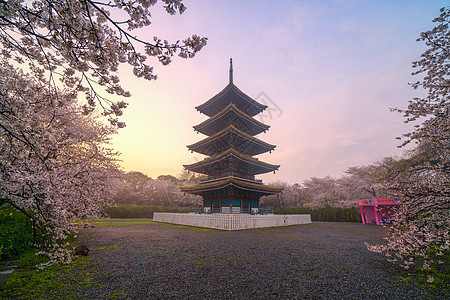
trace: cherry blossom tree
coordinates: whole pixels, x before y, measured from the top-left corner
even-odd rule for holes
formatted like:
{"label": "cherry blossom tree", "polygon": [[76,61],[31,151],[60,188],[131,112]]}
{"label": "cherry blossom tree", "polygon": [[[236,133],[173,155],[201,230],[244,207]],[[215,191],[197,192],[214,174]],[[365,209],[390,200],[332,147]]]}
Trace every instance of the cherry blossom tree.
{"label": "cherry blossom tree", "polygon": [[357,190],[357,194],[367,195],[373,197],[377,197],[376,180],[374,173],[376,173],[377,168],[377,164],[370,164],[372,165],[358,166],[348,168],[345,173],[349,175],[342,178],[347,178],[340,181],[340,186],[347,186]]}
{"label": "cherry blossom tree", "polygon": [[[275,186],[284,188],[283,193],[279,195],[266,196],[261,198],[262,206],[279,208],[294,207],[302,207],[307,206],[312,208],[331,207],[343,207],[352,208],[357,207],[359,199],[370,198],[374,197],[371,193],[376,184],[375,177],[371,175],[362,173],[371,170],[379,168],[375,165],[371,166],[353,167],[348,169],[353,173],[339,178],[335,178],[328,176],[322,178],[312,177],[305,180],[302,185],[298,184],[291,184],[281,181],[276,181],[268,184]],[[369,180],[369,175],[373,177],[372,184]],[[361,179],[361,176],[364,176],[365,180]]]}
{"label": "cherry blossom tree", "polygon": [[[405,110],[396,109],[404,114],[405,122],[410,122],[424,120],[421,124],[415,126],[415,130],[403,136],[403,146],[412,142],[417,145],[407,158],[389,163],[384,174],[385,180],[381,187],[388,192],[402,199],[402,207],[396,216],[397,220],[391,228],[386,244],[368,247],[373,251],[384,252],[390,261],[399,261],[406,269],[417,260],[421,261],[423,270],[429,268],[431,264],[440,265],[442,255],[449,253],[450,239],[450,167],[449,163],[450,153],[450,109],[449,105],[450,73],[450,34],[449,30],[450,14],[450,8],[442,8],[439,16],[432,21],[437,25],[428,31],[422,33],[417,41],[423,41],[428,48],[422,55],[420,60],[413,62],[414,75],[419,75],[424,77],[412,85],[415,89],[424,88],[428,94],[423,98],[413,98]],[[429,278],[430,283],[434,278]]]}
{"label": "cherry blossom tree", "polygon": [[169,206],[179,206],[183,207],[188,206],[198,206],[201,202],[202,197],[181,192],[179,186],[192,184],[199,179],[193,175],[188,179],[180,179],[170,175],[161,175],[155,180],[139,172],[131,171],[123,175],[117,183],[117,191],[113,198],[116,204],[158,205]]}
{"label": "cherry blossom tree", "polygon": [[179,181],[185,182],[189,182],[193,184],[195,184],[199,183],[203,180],[207,180],[207,176],[203,174],[193,172],[186,169],[183,169],[179,175],[177,177]]}
{"label": "cherry blossom tree", "polygon": [[152,179],[146,175],[140,172],[133,171],[126,173],[117,180],[117,191],[113,198],[115,204],[138,204],[142,205],[151,203],[153,191],[152,190]]}
{"label": "cherry blossom tree", "polygon": [[380,182],[386,179],[383,175],[396,165],[391,162],[396,162],[398,159],[394,157],[385,157],[379,161],[367,165],[350,167],[345,171],[345,175],[336,179],[335,186],[337,197],[340,202],[340,206],[347,207],[358,207],[358,203],[357,200],[361,199],[387,197],[387,193],[380,189]]}
{"label": "cherry blossom tree", "polygon": [[115,132],[115,128],[106,126],[90,117],[82,114],[75,94],[59,91],[58,101],[51,101],[51,96],[46,93],[44,83],[37,78],[26,74],[3,60],[0,65],[1,74],[0,85],[0,205],[6,204],[25,214],[32,223],[35,238],[34,246],[50,257],[49,264],[59,261],[70,262],[70,251],[65,247],[64,240],[75,229],[70,223],[90,219],[94,219],[100,216],[104,206],[109,204],[114,188],[111,179],[119,175],[116,160],[116,155],[107,145],[110,135]]}
{"label": "cherry blossom tree", "polygon": [[[150,25],[150,10],[158,0],[123,1],[119,0],[89,0],[65,1],[43,0],[0,0],[0,69],[2,73],[0,88],[0,205],[9,204],[29,217],[36,232],[35,245],[51,258],[50,262],[70,260],[69,252],[61,243],[73,229],[70,222],[99,216],[104,206],[108,205],[115,186],[110,179],[120,175],[116,162],[116,153],[107,148],[107,142],[116,129],[126,125],[118,120],[127,104],[123,99],[131,95],[121,87],[117,72],[120,64],[130,64],[135,76],[149,80],[157,79],[153,69],[146,61],[147,56],[155,57],[164,65],[170,63],[174,54],[187,59],[192,57],[206,45],[206,39],[195,35],[173,44],[155,36],[151,42],[142,40],[131,33],[135,29]],[[164,8],[169,14],[183,13],[186,9],[180,0],[162,0]],[[105,126],[101,120],[95,117],[99,111],[108,119],[112,127]],[[108,99],[103,92],[111,95]]]}
{"label": "cherry blossom tree", "polygon": [[279,194],[275,195],[265,196],[261,197],[260,202],[261,200],[261,205],[265,207],[280,208],[294,207],[298,205],[299,201],[300,189],[299,185],[292,185],[284,181],[277,180],[279,181],[269,182],[268,185],[283,188],[283,192]]}
{"label": "cherry blossom tree", "polygon": [[[134,1],[112,0],[84,0],[70,1],[36,0],[29,1],[17,0],[0,0],[0,43],[2,56],[14,60],[18,63],[28,62],[28,68],[47,80],[46,92],[58,98],[58,88],[62,85],[73,93],[81,92],[85,94],[86,102],[83,107],[85,113],[92,111],[98,104],[112,124],[121,127],[125,125],[117,119],[127,105],[123,100],[113,101],[101,95],[98,87],[104,88],[107,93],[121,97],[129,97],[130,93],[122,89],[117,72],[120,64],[126,63],[132,66],[134,75],[149,80],[157,79],[151,66],[146,63],[146,56],[154,56],[164,65],[169,64],[174,54],[187,59],[192,57],[206,45],[207,39],[194,35],[183,40],[172,43],[155,36],[151,42],[142,40],[130,32],[135,29],[151,25],[150,10],[158,0],[138,0]],[[180,0],[162,0],[165,10],[170,14],[182,13],[187,9]]]}
{"label": "cherry blossom tree", "polygon": [[303,187],[307,196],[309,200],[308,205],[313,208],[324,207],[335,207],[339,206],[340,202],[339,195],[336,188],[336,179],[333,177],[327,176],[322,178],[314,177],[308,179],[303,182]]}

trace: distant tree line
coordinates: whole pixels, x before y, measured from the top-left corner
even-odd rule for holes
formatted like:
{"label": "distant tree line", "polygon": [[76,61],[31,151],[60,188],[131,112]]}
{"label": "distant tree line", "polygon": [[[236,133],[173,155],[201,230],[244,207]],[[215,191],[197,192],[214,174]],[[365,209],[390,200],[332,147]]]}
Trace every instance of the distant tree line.
{"label": "distant tree line", "polygon": [[301,183],[290,184],[284,181],[278,181],[267,183],[271,185],[284,188],[283,193],[279,195],[267,196],[261,199],[262,206],[267,207],[273,207],[277,209],[284,208],[307,207],[313,209],[327,207],[356,208],[358,205],[358,200],[363,199],[387,196],[387,193],[381,191],[379,187],[380,175],[387,164],[398,160],[395,158],[386,158],[381,161],[370,165],[351,167],[347,169],[342,177],[338,178],[329,176],[321,177],[311,177],[305,180]]}
{"label": "distant tree line", "polygon": [[197,174],[184,171],[177,177],[170,175],[161,175],[154,179],[140,172],[132,171],[124,174],[119,180],[117,192],[113,199],[116,204],[150,205],[167,207],[168,206],[174,207],[175,206],[180,207],[201,206],[201,197],[182,192],[179,188],[181,186],[194,184],[199,182],[203,177]]}
{"label": "distant tree line", "polygon": [[[358,208],[358,199],[378,198],[392,196],[399,196],[382,189],[381,183],[389,176],[402,168],[402,162],[409,158],[402,158],[386,157],[378,162],[368,165],[351,167],[346,170],[344,175],[339,178],[329,176],[321,177],[311,177],[305,180],[301,184],[297,183],[292,184],[285,181],[276,181],[267,183],[270,185],[285,188],[281,194],[261,198],[261,206],[278,209],[289,208],[309,208],[314,209],[327,207],[350,208]],[[184,193],[178,187],[199,183],[205,176],[185,170],[176,177],[172,175],[161,175],[154,179],[140,172],[132,171],[124,174],[120,179],[117,185],[117,192],[113,199],[116,204],[150,205],[168,207],[190,207],[202,205],[202,197]]]}

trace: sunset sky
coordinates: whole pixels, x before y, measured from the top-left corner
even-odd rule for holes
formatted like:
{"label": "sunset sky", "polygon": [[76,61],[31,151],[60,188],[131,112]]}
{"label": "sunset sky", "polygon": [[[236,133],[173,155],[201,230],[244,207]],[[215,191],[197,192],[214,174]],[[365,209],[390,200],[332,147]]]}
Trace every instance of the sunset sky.
{"label": "sunset sky", "polygon": [[404,124],[401,114],[390,112],[391,107],[405,107],[412,97],[423,95],[423,91],[413,90],[407,83],[419,80],[411,75],[411,62],[418,59],[425,48],[424,43],[415,42],[420,33],[433,27],[432,20],[448,1],[398,1],[394,0],[362,1],[353,0],[319,1],[222,1],[192,0],[183,2],[189,9],[182,15],[170,16],[158,5],[152,12],[152,24],[147,28],[133,32],[140,37],[149,41],[155,36],[175,42],[194,34],[208,37],[208,45],[193,59],[175,58],[169,66],[163,66],[154,59],[150,59],[159,78],[151,82],[135,78],[128,67],[121,68],[120,75],[123,86],[133,94],[122,120],[128,124],[113,140],[113,147],[121,153],[122,165],[125,171],[139,171],[154,178],[161,174],[179,175],[184,165],[203,159],[202,155],[188,152],[186,146],[206,137],[195,132],[192,127],[208,118],[195,110],[196,106],[206,101],[222,90],[228,83],[229,57],[233,58],[234,82],[241,90],[254,99],[263,92],[265,97],[257,99],[270,107],[267,111],[255,118],[271,126],[268,132],[256,137],[277,146],[275,152],[258,156],[261,160],[282,166],[277,173],[258,176],[265,181],[282,180],[292,183],[299,183],[312,176],[322,177],[328,175],[339,177],[348,167],[372,163],[386,156],[399,155],[404,151],[396,148],[400,143],[395,137],[407,132],[411,126]]}

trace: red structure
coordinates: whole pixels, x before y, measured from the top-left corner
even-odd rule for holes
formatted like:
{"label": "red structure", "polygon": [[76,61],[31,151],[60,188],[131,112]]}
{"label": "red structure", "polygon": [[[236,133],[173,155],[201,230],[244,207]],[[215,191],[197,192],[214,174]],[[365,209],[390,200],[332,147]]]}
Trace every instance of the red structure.
{"label": "red structure", "polygon": [[255,136],[268,130],[270,126],[262,123],[252,117],[264,111],[268,107],[250,98],[233,84],[233,74],[232,61],[230,58],[229,84],[219,93],[204,103],[195,108],[210,118],[193,127],[196,131],[208,136],[202,140],[186,147],[191,151],[209,156],[202,161],[184,166],[186,170],[208,175],[208,179],[196,185],[180,187],[182,191],[203,197],[203,207],[205,212],[218,213],[259,213],[259,197],[280,193],[283,189],[262,184],[261,180],[255,179],[255,175],[279,170],[280,165],[273,165],[259,160],[253,156],[274,150],[276,146],[267,143],[255,137]]}
{"label": "red structure", "polygon": [[363,224],[377,224],[377,225],[389,223],[393,222],[392,217],[398,208],[400,204],[400,200],[397,198],[375,198],[371,199],[367,199],[359,200],[360,211]]}

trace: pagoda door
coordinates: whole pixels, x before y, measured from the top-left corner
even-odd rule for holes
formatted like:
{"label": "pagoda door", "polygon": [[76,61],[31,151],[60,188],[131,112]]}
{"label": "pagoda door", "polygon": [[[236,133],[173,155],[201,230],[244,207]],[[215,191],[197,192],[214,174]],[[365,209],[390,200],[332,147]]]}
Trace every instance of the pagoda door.
{"label": "pagoda door", "polygon": [[243,208],[242,212],[245,213],[250,213],[251,209],[251,202],[249,201],[243,201]]}

